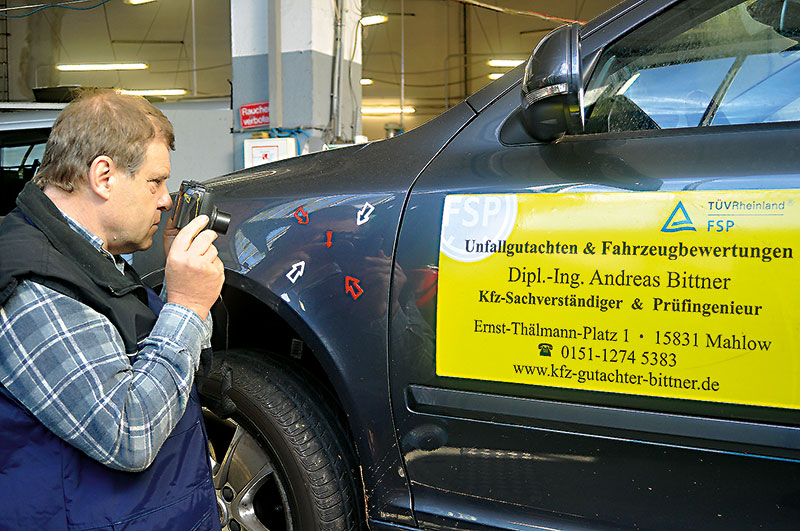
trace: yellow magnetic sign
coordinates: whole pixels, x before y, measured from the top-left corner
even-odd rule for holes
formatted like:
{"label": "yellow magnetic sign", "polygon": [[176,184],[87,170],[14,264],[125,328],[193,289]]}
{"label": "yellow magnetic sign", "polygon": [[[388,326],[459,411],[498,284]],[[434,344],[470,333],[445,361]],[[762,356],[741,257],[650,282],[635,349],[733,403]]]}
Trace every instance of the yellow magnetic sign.
{"label": "yellow magnetic sign", "polygon": [[788,408],[800,408],[800,267],[800,190],[759,191],[677,192],[494,195],[451,195],[446,198],[443,214],[438,294],[436,374],[455,377],[663,397]]}

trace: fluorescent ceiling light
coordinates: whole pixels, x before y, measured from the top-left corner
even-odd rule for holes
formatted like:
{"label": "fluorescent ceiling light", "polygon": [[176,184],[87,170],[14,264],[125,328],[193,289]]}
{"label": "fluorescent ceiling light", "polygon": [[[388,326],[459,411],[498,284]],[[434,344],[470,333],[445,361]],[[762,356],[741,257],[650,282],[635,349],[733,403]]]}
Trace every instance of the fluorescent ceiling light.
{"label": "fluorescent ceiling light", "polygon": [[359,81],[362,86],[371,85],[374,83],[374,80],[370,78],[363,78]]}
{"label": "fluorescent ceiling light", "polygon": [[388,16],[383,14],[376,14],[372,15],[364,16],[361,20],[361,24],[364,26],[374,25],[384,23],[388,20]]}
{"label": "fluorescent ceiling light", "polygon": [[132,5],[138,5],[148,3],[155,1],[156,0],[124,0],[124,4],[125,3]]}
{"label": "fluorescent ceiling light", "polygon": [[487,76],[492,80],[494,80],[498,79],[504,75],[504,73],[492,73]]}
{"label": "fluorescent ceiling light", "polygon": [[492,60],[488,61],[488,65],[494,67],[515,67],[524,62],[524,60],[519,60],[497,59]]}
{"label": "fluorescent ceiling light", "polygon": [[133,90],[121,89],[116,92],[121,94],[141,96],[177,96],[184,95],[188,92],[184,89],[151,89]]}
{"label": "fluorescent ceiling light", "polygon": [[[401,110],[400,106],[376,106],[372,107],[362,107],[361,113],[367,115],[385,115],[400,114]],[[405,106],[402,110],[403,114],[411,114],[415,113],[415,108],[412,106]]]}
{"label": "fluorescent ceiling light", "polygon": [[149,65],[144,63],[98,63],[96,64],[62,64],[56,65],[56,69],[60,71],[100,71],[123,70],[143,70],[149,68]]}

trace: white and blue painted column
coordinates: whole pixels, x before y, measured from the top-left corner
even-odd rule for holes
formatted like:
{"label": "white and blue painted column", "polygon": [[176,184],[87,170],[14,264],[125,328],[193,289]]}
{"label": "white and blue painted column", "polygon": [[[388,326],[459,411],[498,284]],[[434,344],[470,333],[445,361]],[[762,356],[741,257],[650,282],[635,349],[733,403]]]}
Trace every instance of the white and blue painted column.
{"label": "white and blue painted column", "polygon": [[[282,0],[280,4],[281,90],[281,112],[280,120],[281,134],[294,130],[302,149],[318,151],[323,143],[349,142],[361,133],[360,109],[361,105],[361,55],[360,0]],[[244,168],[243,144],[256,131],[265,131],[271,127],[243,128],[239,112],[242,105],[270,101],[269,62],[270,0],[231,0],[232,94],[234,122],[234,168]],[[336,14],[337,6],[342,13],[341,25]],[[341,45],[337,37],[341,33]]]}

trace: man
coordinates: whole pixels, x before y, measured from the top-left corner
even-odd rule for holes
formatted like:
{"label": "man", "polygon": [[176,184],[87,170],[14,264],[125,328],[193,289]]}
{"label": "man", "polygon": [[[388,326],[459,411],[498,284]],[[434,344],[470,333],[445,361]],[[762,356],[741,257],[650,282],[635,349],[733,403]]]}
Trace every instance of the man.
{"label": "man", "polygon": [[149,248],[162,214],[173,207],[165,182],[170,173],[169,149],[174,149],[174,132],[164,114],[143,99],[100,90],[86,95],[65,107],[53,126],[39,172],[17,197],[17,206],[0,225],[0,527],[16,529],[220,529],[209,465],[207,442],[193,381],[201,350],[210,343],[210,308],[218,297],[225,275],[213,243],[217,234],[204,228],[209,218],[200,215],[179,232],[170,223],[164,235],[166,304],[148,289],[120,255]]}

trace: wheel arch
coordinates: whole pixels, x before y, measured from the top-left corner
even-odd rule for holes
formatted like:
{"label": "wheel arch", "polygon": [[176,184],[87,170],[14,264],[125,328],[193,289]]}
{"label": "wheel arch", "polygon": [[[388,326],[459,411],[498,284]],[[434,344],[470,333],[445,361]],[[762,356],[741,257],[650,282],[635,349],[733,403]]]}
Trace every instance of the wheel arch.
{"label": "wheel arch", "polygon": [[[347,360],[325,343],[323,331],[313,330],[292,307],[278,295],[256,280],[231,269],[225,269],[226,278],[221,295],[222,300],[213,306],[214,328],[212,343],[215,351],[237,348],[260,352],[268,359],[292,359],[293,340],[300,340],[302,345],[299,362],[327,392],[331,400],[329,405],[341,417],[340,422],[349,441],[358,470],[353,472],[360,480],[367,520],[380,513],[386,521],[412,522],[410,487],[404,474],[400,472],[402,464],[390,411],[388,381],[383,385],[383,397],[371,396],[372,402],[386,400],[386,408],[378,407],[380,420],[374,416],[376,407],[364,409],[363,399],[359,404],[359,381],[349,382],[346,372]],[[152,287],[158,288],[163,282],[164,272],[163,267],[144,276],[143,280]],[[378,370],[386,377],[387,361],[385,353],[373,359],[382,366]],[[378,424],[387,428],[376,431]],[[295,353],[298,347],[294,342]]]}
{"label": "wheel arch", "polygon": [[215,327],[212,342],[215,351],[237,348],[261,352],[266,357],[278,360],[285,358],[300,364],[318,380],[333,399],[348,431],[348,435],[354,444],[356,439],[350,416],[346,415],[348,391],[344,382],[344,377],[332,354],[321,339],[279,296],[244,276],[228,270],[221,296],[222,303],[215,305],[213,312]]}
{"label": "wheel arch", "polygon": [[[220,302],[214,305],[211,312],[214,320],[214,332],[212,336],[212,348],[217,352],[235,348],[249,349],[277,360],[294,358],[295,363],[299,363],[321,383],[331,398],[346,430],[357,461],[361,461],[356,435],[358,427],[352,425],[353,419],[347,412],[349,407],[354,407],[342,373],[330,350],[312,329],[277,295],[251,279],[232,270],[225,269],[226,280],[222,290]],[[164,283],[164,269],[160,268],[141,277],[147,284],[157,289]],[[264,340],[265,336],[269,338],[268,345]]]}

